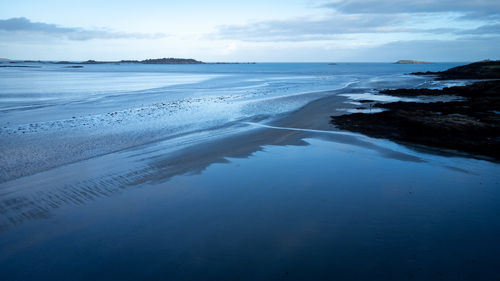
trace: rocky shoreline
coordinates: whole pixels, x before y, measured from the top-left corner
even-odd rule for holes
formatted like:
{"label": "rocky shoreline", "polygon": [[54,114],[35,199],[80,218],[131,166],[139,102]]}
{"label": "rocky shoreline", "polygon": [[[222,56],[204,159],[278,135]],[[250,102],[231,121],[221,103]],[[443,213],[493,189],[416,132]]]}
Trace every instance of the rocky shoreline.
{"label": "rocky shoreline", "polygon": [[416,72],[410,74],[417,75],[434,75],[439,80],[446,80],[469,79],[500,79],[500,61],[484,60],[486,61],[482,61],[469,64],[452,68],[445,71],[439,72]]}
{"label": "rocky shoreline", "polygon": [[[356,113],[330,117],[332,122],[337,128],[361,133],[372,137],[383,138],[415,145],[422,145],[444,149],[450,149],[478,156],[486,156],[500,161],[500,80],[474,82],[472,85],[446,88],[441,90],[427,89],[400,89],[379,91],[381,94],[402,97],[435,96],[453,96],[461,98],[445,102],[404,102],[378,103],[371,101],[366,101],[371,107],[380,108],[385,111],[376,113]],[[491,78],[500,79],[500,61],[486,61],[458,67],[443,72],[431,73],[424,73],[424,75],[435,75],[437,79],[480,79]]]}

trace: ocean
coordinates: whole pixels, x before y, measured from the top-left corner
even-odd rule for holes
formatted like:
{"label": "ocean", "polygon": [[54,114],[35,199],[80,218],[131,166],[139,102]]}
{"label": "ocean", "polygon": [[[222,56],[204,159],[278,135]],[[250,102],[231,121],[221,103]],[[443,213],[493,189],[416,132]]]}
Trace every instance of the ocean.
{"label": "ocean", "polygon": [[370,92],[379,87],[399,87],[425,85],[428,80],[405,75],[410,72],[426,70],[441,70],[457,65],[456,63],[423,65],[366,64],[358,63],[330,65],[325,63],[272,63],[252,64],[160,65],[116,64],[86,65],[82,68],[69,68],[65,65],[41,63],[22,63],[13,65],[31,67],[0,68],[0,130],[2,150],[0,176],[0,182],[31,174],[69,163],[160,140],[170,136],[227,126],[239,122],[256,118],[265,121],[294,110],[323,95],[317,93],[348,88],[363,88]]}
{"label": "ocean", "polygon": [[440,88],[453,85],[463,85],[465,81],[434,81],[430,78],[407,75],[412,72],[444,70],[462,63],[445,63],[402,65],[386,63],[277,63],[177,65],[102,64],[73,68],[47,63],[20,63],[14,65],[30,67],[0,67],[0,274],[3,280],[89,280],[472,280],[488,280],[499,276],[500,230],[500,167],[498,163],[459,153],[397,143],[336,130],[325,116],[359,111],[359,100],[370,98],[389,100],[393,97],[375,95],[380,89],[414,87]]}

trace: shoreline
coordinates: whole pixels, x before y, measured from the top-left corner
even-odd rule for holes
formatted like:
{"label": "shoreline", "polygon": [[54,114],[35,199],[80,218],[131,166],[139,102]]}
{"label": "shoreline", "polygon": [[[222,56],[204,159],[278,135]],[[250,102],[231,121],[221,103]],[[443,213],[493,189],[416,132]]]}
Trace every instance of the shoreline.
{"label": "shoreline", "polygon": [[[253,125],[243,124],[247,122],[258,122],[268,118],[269,116],[256,115],[252,117],[229,122],[215,127],[210,127],[199,130],[194,130],[159,138],[153,138],[146,142],[139,142],[131,146],[127,145],[113,150],[72,160],[54,165],[37,168],[36,164],[27,163],[23,164],[26,168],[34,165],[34,173],[27,171],[12,177],[7,176],[0,184],[7,184],[20,178],[27,177],[83,161],[87,161],[114,153],[119,153],[123,151],[140,149],[144,146],[153,145],[160,142],[166,142],[187,136],[201,134],[208,132],[227,131],[222,137],[218,136],[211,140],[205,140],[198,144],[191,144],[198,146],[197,151],[203,154],[203,146],[211,142],[241,143],[242,148],[233,147],[234,150],[244,151],[247,156],[260,149],[259,147],[265,145],[283,145],[299,143],[303,143],[302,139],[310,135],[322,135],[321,131],[313,133],[312,130],[338,132],[339,130],[329,123],[332,113],[332,109],[336,109],[334,115],[344,115],[346,110],[357,110],[358,105],[351,103],[353,100],[343,95],[359,92],[365,92],[365,88],[349,88],[354,83],[359,83],[360,81],[348,83],[340,88],[328,91],[312,92],[293,95],[316,95],[316,98],[295,110],[274,116],[271,121],[265,123],[269,128],[257,128]],[[116,139],[127,138],[125,133],[114,133],[110,135],[102,136],[97,140],[109,142],[109,138]],[[267,133],[259,136],[260,131],[273,131],[272,127],[281,127],[281,132]],[[218,157],[211,156],[203,163],[218,162]],[[359,143],[363,146],[371,146],[362,141],[358,142],[355,137],[351,137],[352,143]],[[184,154],[189,154],[189,147],[186,151],[180,150],[176,157],[182,158]],[[380,149],[384,153],[388,152],[382,148],[373,147],[375,150]],[[193,166],[197,169],[198,163],[194,160]],[[241,131],[242,124],[249,127]],[[272,98],[274,99],[289,98],[290,96]],[[231,154],[222,151],[217,155]],[[217,151],[217,147],[205,148]],[[407,157],[398,155],[401,159]],[[9,169],[16,170],[16,166]],[[356,138],[362,137],[359,133]],[[329,135],[327,138],[336,138]],[[31,139],[25,139],[29,143]],[[227,141],[224,139],[232,139]]]}
{"label": "shoreline", "polygon": [[[116,112],[126,114],[129,110],[107,113],[105,117],[113,117],[107,123],[98,121],[104,114],[99,115],[95,118],[86,116],[32,124],[17,124],[13,126],[0,128],[0,134],[4,136],[0,142],[0,148],[5,148],[4,152],[0,157],[0,163],[5,163],[0,171],[0,185],[14,180],[74,163],[100,157],[106,155],[170,140],[205,132],[232,131],[227,135],[245,133],[239,131],[254,130],[253,126],[245,125],[249,128],[242,128],[238,123],[261,121],[265,119],[274,120],[287,116],[297,109],[280,113],[267,113],[265,109],[261,113],[234,120],[227,120],[220,117],[223,123],[204,119],[190,120],[197,123],[177,124],[168,124],[168,126],[156,125],[160,121],[149,118],[144,121],[154,121],[150,127],[128,126],[125,117]],[[239,108],[266,106],[270,102],[287,104],[290,100],[301,103],[310,103],[306,100],[316,100],[334,92],[343,91],[355,82],[350,81],[339,85],[334,89],[327,91],[302,92],[289,95],[274,97],[263,97],[248,101],[242,100],[233,105],[231,101],[223,105],[230,109]],[[203,100],[213,101],[215,105],[226,100],[217,97],[199,98],[189,98],[164,104],[159,102],[152,105],[159,105],[158,114],[162,119],[164,111],[173,110],[169,105],[173,104],[181,115],[187,109],[193,110],[204,105]],[[106,132],[102,133],[97,129],[100,124],[105,126]],[[59,149],[58,142],[65,146],[64,150]],[[27,151],[35,150],[33,157]],[[219,113],[223,111],[224,107],[219,107]],[[201,100],[195,104],[191,100]],[[53,127],[57,129],[53,131],[47,130]],[[78,127],[79,123],[88,126]],[[149,116],[147,111],[142,116]],[[186,106],[183,111],[182,104]],[[116,121],[115,125],[110,121]],[[325,123],[322,121],[317,124]]]}
{"label": "shoreline", "polygon": [[[169,140],[158,141],[71,163],[1,183],[2,193],[0,207],[3,211],[3,218],[9,218],[9,222],[0,222],[0,232],[10,229],[11,223],[20,224],[27,220],[34,220],[47,217],[52,211],[67,205],[82,204],[119,193],[124,190],[139,186],[163,183],[177,176],[199,174],[214,164],[231,162],[231,159],[246,159],[268,146],[310,146],[306,139],[315,139],[367,149],[382,158],[414,163],[422,163],[426,161],[417,156],[395,150],[360,134],[340,132],[328,122],[332,111],[332,106],[339,108],[354,106],[344,103],[350,99],[339,95],[331,95],[316,100],[265,125],[236,123],[219,131],[204,131]],[[173,141],[186,145],[180,149],[170,150],[172,145],[169,141]],[[247,130],[235,133],[235,129],[242,125],[250,127]],[[193,144],[193,138],[202,141]],[[218,134],[219,138],[214,138],[212,134]],[[260,122],[258,118],[253,122]],[[344,113],[338,110],[339,115]]]}
{"label": "shoreline", "polygon": [[[0,203],[0,208],[4,210],[4,217],[17,224],[49,216],[52,211],[66,205],[81,204],[119,193],[123,190],[146,185],[162,184],[178,176],[200,174],[214,164],[231,162],[231,159],[246,159],[270,146],[291,147],[309,146],[308,139],[317,139],[327,141],[334,146],[348,145],[356,150],[369,151],[379,158],[416,164],[427,163],[432,158],[424,155],[437,155],[443,152],[424,149],[423,153],[411,146],[395,147],[387,140],[382,140],[361,134],[342,131],[329,123],[332,114],[339,116],[345,114],[345,108],[356,109],[357,105],[341,93],[364,93],[367,89],[354,87],[335,91],[310,93],[324,95],[295,110],[283,114],[272,121],[261,123],[263,116],[255,116],[246,120],[239,120],[213,130],[204,130],[182,136],[170,137],[144,144],[65,164],[39,172],[0,183],[3,193]],[[447,168],[459,171],[461,168],[448,163]],[[0,230],[9,228],[10,223],[4,226],[0,222]]]}
{"label": "shoreline", "polygon": [[[364,104],[369,104],[370,108],[378,109],[382,112],[370,113],[356,113],[339,116],[331,116],[331,123],[343,130],[358,132],[376,138],[384,138],[404,144],[428,146],[435,149],[445,149],[470,154],[470,157],[485,159],[491,161],[500,161],[500,118],[498,110],[500,106],[500,80],[493,80],[500,78],[498,68],[499,62],[487,61],[454,68],[443,72],[431,73],[415,73],[415,75],[434,75],[436,80],[460,79],[467,82],[466,78],[477,80],[472,84],[441,89],[388,89],[379,91],[379,94],[402,98],[418,98],[414,101],[404,100],[384,103],[366,100]],[[425,102],[418,97],[430,97],[435,98],[454,97],[458,98],[441,101]],[[489,81],[483,80],[494,77]]]}
{"label": "shoreline", "polygon": [[[191,130],[159,138],[155,138],[146,142],[139,142],[131,146],[120,147],[111,151],[97,154],[52,166],[49,166],[42,169],[35,169],[33,173],[23,173],[12,176],[8,176],[10,170],[15,170],[19,169],[14,166],[7,170],[4,165],[4,173],[6,176],[0,181],[0,185],[6,184],[27,177],[83,161],[91,160],[111,154],[118,153],[129,150],[136,150],[142,147],[168,141],[206,133],[222,131],[229,131],[223,139],[233,137],[241,141],[249,137],[253,138],[256,131],[265,129],[246,124],[246,122],[260,122],[262,118],[266,119],[270,117],[258,115],[252,117],[226,123],[213,127]],[[331,107],[349,107],[350,105],[343,103],[349,99],[336,95],[317,98],[298,109],[276,115],[270,123],[277,126],[299,127],[304,126],[310,129],[324,129],[330,126],[325,122],[331,112]],[[21,135],[6,135],[3,140],[4,144],[0,144],[6,146],[11,140],[18,139],[19,145],[26,143],[25,145],[33,143],[37,136],[19,134]],[[99,143],[100,138],[102,141],[110,141],[109,138],[116,139],[124,138],[128,134],[116,132],[99,138],[93,141]],[[220,137],[211,137],[193,145],[198,146],[202,146],[213,141],[220,142]],[[313,95],[320,96],[330,92],[341,91],[346,88],[336,89],[337,90],[305,93],[299,95]],[[316,117],[321,115],[322,120],[313,120],[309,118],[304,114],[300,114],[303,110],[307,110],[308,114],[314,112]],[[310,108],[309,104],[318,104],[318,101],[326,98],[329,102],[322,106],[320,111],[317,107]],[[29,162],[22,165],[25,167],[30,167],[30,165],[36,165],[36,161],[32,164]],[[259,142],[265,145],[266,141],[262,139]],[[249,127],[241,131],[241,126]],[[274,99],[288,98],[288,96],[284,97],[279,97]],[[249,149],[256,152],[259,149]],[[7,157],[6,153],[1,157]],[[245,137],[239,139],[240,135]],[[298,116],[294,113],[299,112]],[[274,137],[270,136],[271,140]]]}

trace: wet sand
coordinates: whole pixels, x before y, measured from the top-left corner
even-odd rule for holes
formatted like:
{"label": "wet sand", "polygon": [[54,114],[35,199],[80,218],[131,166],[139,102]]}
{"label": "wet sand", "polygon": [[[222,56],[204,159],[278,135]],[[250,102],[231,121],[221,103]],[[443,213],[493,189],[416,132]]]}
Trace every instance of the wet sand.
{"label": "wet sand", "polygon": [[[109,196],[122,189],[153,182],[164,182],[177,175],[200,173],[214,163],[227,163],[229,158],[246,158],[268,146],[307,146],[306,138],[317,138],[333,142],[372,150],[382,157],[414,162],[424,161],[417,156],[406,154],[377,144],[371,139],[359,134],[339,131],[329,123],[330,116],[344,114],[346,108],[353,108],[354,105],[347,103],[348,99],[335,93],[316,100],[295,111],[267,124],[259,123],[259,117],[235,123],[225,128],[215,128],[209,131],[199,132],[199,137],[187,134],[184,141],[182,135],[169,138],[162,141],[125,150],[63,166],[44,172],[3,183],[0,204],[2,215],[0,222],[0,229],[6,229],[15,224],[49,216],[52,210],[66,205],[81,204],[103,196]],[[249,126],[254,128],[240,132],[239,128]],[[173,146],[182,148],[172,150]],[[86,172],[79,175],[82,170]]]}
{"label": "wet sand", "polygon": [[[499,164],[453,155],[443,155],[353,133],[339,131],[329,123],[330,116],[345,113],[344,109],[355,107],[336,91],[270,123],[264,123],[265,116],[239,121],[224,127],[160,141],[82,161],[0,184],[0,273],[7,280],[64,279],[149,280],[458,280],[487,280],[498,275],[500,249],[496,246],[500,225],[494,218],[500,216]],[[240,128],[253,127],[242,133]]]}

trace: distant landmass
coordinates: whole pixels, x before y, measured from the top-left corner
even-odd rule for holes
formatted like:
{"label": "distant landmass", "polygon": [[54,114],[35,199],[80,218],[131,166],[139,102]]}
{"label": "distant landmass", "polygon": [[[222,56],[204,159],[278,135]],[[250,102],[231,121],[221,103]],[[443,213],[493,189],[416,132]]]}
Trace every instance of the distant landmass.
{"label": "distant landmass", "polygon": [[88,60],[83,62],[79,62],[61,61],[55,62],[55,64],[118,64],[122,63],[127,64],[204,64],[204,62],[193,59],[173,58],[161,58],[157,59],[148,59],[140,61],[138,60],[132,60],[110,61],[102,61]]}
{"label": "distant landmass", "polygon": [[204,62],[193,59],[172,58],[161,58],[159,59],[149,59],[140,61],[134,60],[123,60],[119,62],[121,63],[129,63],[150,64],[204,64]]}
{"label": "distant landmass", "polygon": [[423,61],[409,60],[400,60],[395,63],[396,64],[429,64],[430,62]]}
{"label": "distant landmass", "polygon": [[10,59],[4,58],[0,58],[0,61],[10,61]]}
{"label": "distant landmass", "polygon": [[57,64],[255,64],[255,62],[212,62],[208,63],[200,61],[194,59],[172,58],[161,58],[157,59],[135,60],[106,61],[89,60],[81,62],[69,61],[63,61],[51,62]]}

